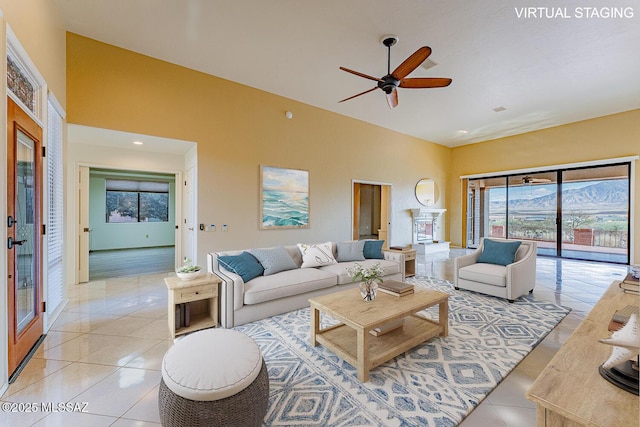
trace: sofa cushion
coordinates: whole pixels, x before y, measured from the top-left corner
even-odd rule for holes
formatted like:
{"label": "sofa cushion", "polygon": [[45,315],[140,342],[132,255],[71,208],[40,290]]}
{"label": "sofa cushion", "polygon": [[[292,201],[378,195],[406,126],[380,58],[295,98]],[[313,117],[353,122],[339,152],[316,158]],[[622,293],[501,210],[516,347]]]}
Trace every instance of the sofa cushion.
{"label": "sofa cushion", "polygon": [[483,263],[478,263],[458,269],[458,277],[461,279],[488,284],[496,286],[506,287],[506,277],[507,267],[495,264]]}
{"label": "sofa cushion", "polygon": [[251,249],[249,252],[254,255],[263,267],[265,276],[271,275],[279,272],[298,268],[293,260],[284,247],[280,246],[280,247],[261,249]]}
{"label": "sofa cushion", "polygon": [[256,277],[261,276],[264,272],[264,268],[254,256],[245,251],[239,255],[231,256],[232,255],[224,256],[218,256],[218,263],[224,268],[229,271],[239,275],[245,283]]}
{"label": "sofa cushion", "polygon": [[514,263],[516,253],[521,244],[521,241],[505,242],[500,242],[489,239],[484,239],[482,252],[477,261],[479,263],[484,263],[495,264],[505,266]]}
{"label": "sofa cushion", "polygon": [[297,245],[302,255],[302,263],[301,268],[319,267],[326,265],[334,264],[338,261],[334,260],[331,241],[326,243],[318,244],[299,244]]}
{"label": "sofa cushion", "polygon": [[256,304],[281,298],[305,293],[320,289],[331,287],[337,285],[337,279],[336,275],[319,269],[312,268],[294,269],[293,270],[283,271],[276,275],[264,276],[257,277],[249,282],[245,283],[244,304]]}
{"label": "sofa cushion", "polygon": [[384,259],[384,256],[382,252],[382,247],[384,243],[384,240],[366,240],[364,245],[363,254],[366,259]]}
{"label": "sofa cushion", "polygon": [[352,262],[344,262],[328,266],[320,267],[319,269],[337,276],[338,285],[352,283],[353,281],[346,271],[346,268],[352,267],[357,263],[367,269],[377,263],[381,265],[384,270],[384,276],[400,273],[400,266],[397,262],[375,259]]}
{"label": "sofa cushion", "polygon": [[299,249],[297,245],[285,245],[284,247],[287,252],[293,260],[297,267],[298,268],[300,268],[302,264],[302,256]]}
{"label": "sofa cushion", "polygon": [[361,261],[365,261],[364,252],[364,247],[365,243],[364,239],[359,241],[347,242],[336,242],[337,252],[337,262]]}

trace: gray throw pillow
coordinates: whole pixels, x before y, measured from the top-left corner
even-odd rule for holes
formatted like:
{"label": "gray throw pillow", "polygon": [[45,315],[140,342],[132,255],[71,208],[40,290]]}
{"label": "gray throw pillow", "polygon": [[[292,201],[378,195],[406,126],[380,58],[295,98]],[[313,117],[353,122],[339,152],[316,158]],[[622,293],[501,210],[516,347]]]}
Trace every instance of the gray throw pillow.
{"label": "gray throw pillow", "polygon": [[252,249],[249,251],[260,263],[263,267],[265,276],[274,274],[283,271],[295,269],[298,268],[294,261],[283,246],[266,249]]}
{"label": "gray throw pillow", "polygon": [[349,242],[336,242],[337,250],[337,262],[361,261],[365,261],[364,252],[364,247],[365,243],[364,239],[359,241]]}

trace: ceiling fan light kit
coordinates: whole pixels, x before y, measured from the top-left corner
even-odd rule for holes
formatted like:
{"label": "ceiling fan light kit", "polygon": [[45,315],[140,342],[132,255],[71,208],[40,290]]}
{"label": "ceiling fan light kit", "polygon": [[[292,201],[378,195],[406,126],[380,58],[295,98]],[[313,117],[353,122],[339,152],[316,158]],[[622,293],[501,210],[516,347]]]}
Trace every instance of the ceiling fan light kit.
{"label": "ceiling fan light kit", "polygon": [[551,180],[546,178],[533,178],[530,176],[526,176],[522,178],[522,181],[523,185],[528,185],[542,183],[551,183]]}
{"label": "ceiling fan light kit", "polygon": [[380,89],[385,92],[388,104],[390,108],[395,108],[398,104],[397,87],[414,89],[445,87],[451,84],[452,80],[449,78],[408,78],[406,77],[425,61],[431,53],[431,48],[427,46],[421,47],[404,61],[392,72],[390,66],[391,47],[397,43],[398,37],[394,35],[386,35],[381,38],[381,43],[388,48],[387,74],[380,78],[373,77],[341,66],[340,69],[349,73],[377,82],[377,86],[373,88],[344,99],[338,102],[343,102],[357,97],[373,91],[376,89]]}

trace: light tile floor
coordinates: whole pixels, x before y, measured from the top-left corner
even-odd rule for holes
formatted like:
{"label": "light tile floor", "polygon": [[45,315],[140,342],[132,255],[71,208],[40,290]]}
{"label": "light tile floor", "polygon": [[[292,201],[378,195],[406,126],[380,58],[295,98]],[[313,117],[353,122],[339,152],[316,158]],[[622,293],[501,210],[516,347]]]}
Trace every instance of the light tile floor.
{"label": "light tile floor", "polygon": [[[8,408],[23,409],[21,413],[0,411],[0,426],[159,426],[157,397],[162,357],[171,344],[167,324],[167,293],[163,280],[167,273],[100,280],[70,287],[69,303],[26,368],[1,398],[1,404],[16,403]],[[536,296],[574,309],[462,423],[463,427],[488,426],[535,426],[535,405],[524,397],[527,389],[613,280],[620,280],[628,270],[626,266],[544,258],[538,258]],[[452,258],[467,252],[454,249],[449,252],[417,256],[417,276],[430,276],[453,280]],[[84,412],[50,411],[46,404],[73,403]]]}

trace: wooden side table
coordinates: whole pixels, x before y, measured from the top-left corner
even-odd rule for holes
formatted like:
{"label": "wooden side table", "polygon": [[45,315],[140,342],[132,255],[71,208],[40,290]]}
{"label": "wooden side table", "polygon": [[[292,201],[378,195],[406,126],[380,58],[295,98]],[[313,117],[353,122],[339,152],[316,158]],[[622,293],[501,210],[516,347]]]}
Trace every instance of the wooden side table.
{"label": "wooden side table", "polygon": [[417,251],[414,249],[388,249],[388,251],[400,253],[404,254],[405,264],[405,277],[415,276],[416,270],[416,257]]}
{"label": "wooden side table", "polygon": [[[212,274],[207,274],[192,280],[184,281],[177,277],[166,277],[164,280],[168,290],[168,325],[172,338],[184,334],[207,328],[218,326],[218,284],[222,282],[218,277]],[[176,330],[176,306],[183,303],[189,304],[189,326],[182,326]]]}

